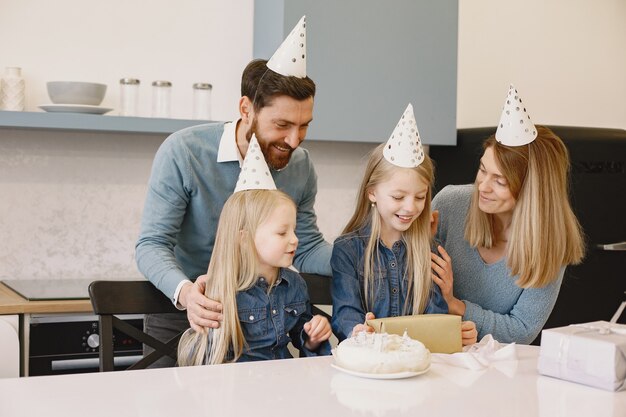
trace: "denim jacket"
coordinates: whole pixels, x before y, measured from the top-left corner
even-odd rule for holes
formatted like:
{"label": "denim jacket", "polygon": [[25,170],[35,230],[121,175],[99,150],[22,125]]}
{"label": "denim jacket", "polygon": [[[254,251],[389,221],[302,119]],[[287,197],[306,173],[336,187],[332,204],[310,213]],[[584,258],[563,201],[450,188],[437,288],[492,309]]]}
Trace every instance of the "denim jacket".
{"label": "denim jacket", "polygon": [[310,351],[303,346],[308,337],[303,329],[304,324],[309,321],[312,317],[306,284],[303,278],[297,273],[291,270],[281,268],[276,283],[268,294],[268,284],[262,276],[254,286],[247,290],[238,292],[236,296],[239,320],[241,324],[246,343],[242,355],[238,361],[249,361],[291,358],[287,345],[290,341],[305,356],[330,355],[330,345],[328,341],[323,342],[316,351]]}
{"label": "denim jacket", "polygon": [[[356,324],[364,323],[367,310],[363,292],[364,288],[364,254],[370,235],[370,227],[365,227],[359,230],[339,237],[335,240],[331,261],[331,266],[333,271],[332,288],[333,307],[332,322],[333,331],[337,338],[341,341],[348,337]],[[408,281],[405,276],[406,258],[406,244],[402,241],[396,241],[391,248],[387,248],[381,241],[378,246],[378,261],[375,257],[374,271],[376,275],[373,291],[375,302],[371,310],[377,318],[401,316],[405,311],[412,312],[412,300],[407,297]],[[433,283],[429,302],[423,314],[448,313],[448,307],[438,286]],[[409,303],[405,309],[405,302]]]}

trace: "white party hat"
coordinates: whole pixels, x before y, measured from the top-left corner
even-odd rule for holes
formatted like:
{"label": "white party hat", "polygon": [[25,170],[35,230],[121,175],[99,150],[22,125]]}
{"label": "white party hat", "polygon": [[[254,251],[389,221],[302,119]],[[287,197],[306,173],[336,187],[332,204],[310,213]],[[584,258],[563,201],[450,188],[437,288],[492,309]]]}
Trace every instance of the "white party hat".
{"label": "white party hat", "polygon": [[253,134],[251,138],[238,180],[234,192],[256,189],[261,189],[274,190],[276,187],[265,159],[257,140],[256,136]]}
{"label": "white party hat", "polygon": [[511,83],[503,109],[499,124],[495,136],[496,140],[501,143],[508,146],[518,146],[525,145],[533,141],[537,136],[537,131],[528,114],[523,104],[518,92]]}
{"label": "white party hat", "polygon": [[275,52],[268,62],[267,67],[275,72],[285,76],[294,76],[300,78],[304,78],[307,76],[306,71],[306,20],[304,15],[298,23]]}
{"label": "white party hat", "polygon": [[383,151],[384,158],[389,162],[397,166],[408,168],[413,168],[419,166],[423,161],[425,156],[415,119],[412,105],[409,103],[401,118],[396,126]]}

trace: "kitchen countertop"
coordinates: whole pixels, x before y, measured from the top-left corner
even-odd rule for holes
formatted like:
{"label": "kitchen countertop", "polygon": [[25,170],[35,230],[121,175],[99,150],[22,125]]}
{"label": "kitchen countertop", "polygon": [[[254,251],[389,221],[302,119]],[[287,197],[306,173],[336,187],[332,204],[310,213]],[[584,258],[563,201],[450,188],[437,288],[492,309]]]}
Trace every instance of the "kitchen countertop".
{"label": "kitchen countertop", "polygon": [[53,300],[29,301],[16,293],[2,283],[0,283],[0,314],[4,315],[13,314],[50,313],[94,313],[89,299],[71,300]]}

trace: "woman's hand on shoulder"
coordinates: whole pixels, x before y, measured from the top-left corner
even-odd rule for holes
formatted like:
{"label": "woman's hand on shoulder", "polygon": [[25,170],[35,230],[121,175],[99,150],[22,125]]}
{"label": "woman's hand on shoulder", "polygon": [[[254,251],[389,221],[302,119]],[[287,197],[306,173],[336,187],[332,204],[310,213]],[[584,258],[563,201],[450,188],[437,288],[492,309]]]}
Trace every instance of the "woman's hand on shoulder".
{"label": "woman's hand on shoulder", "polygon": [[431,252],[431,266],[433,273],[433,281],[440,287],[442,294],[446,300],[453,296],[453,281],[454,283],[452,264],[451,258],[442,246],[438,244],[437,249],[440,255]]}
{"label": "woman's hand on shoulder", "polygon": [[187,284],[182,287],[179,296],[179,301],[182,306],[186,308],[189,322],[192,329],[197,332],[204,333],[205,328],[218,328],[223,318],[221,313],[222,309],[221,303],[207,298],[204,294],[206,287],[207,275],[202,275],[192,284]]}
{"label": "woman's hand on shoulder", "polygon": [[475,323],[471,321],[463,321],[461,325],[462,345],[465,346],[473,344],[477,342],[477,335],[478,335]]}
{"label": "woman's hand on shoulder", "polygon": [[304,330],[308,337],[305,343],[306,349],[313,351],[317,350],[321,343],[329,339],[332,334],[331,326],[327,318],[321,315],[315,315],[310,321],[304,324]]}
{"label": "woman's hand on shoulder", "polygon": [[433,272],[433,281],[438,285],[441,290],[441,294],[448,304],[448,308],[450,309],[450,314],[459,314],[451,310],[455,300],[453,291],[454,281],[454,273],[452,270],[452,260],[442,245],[438,245],[437,248],[441,256],[434,253],[430,253],[430,266]]}

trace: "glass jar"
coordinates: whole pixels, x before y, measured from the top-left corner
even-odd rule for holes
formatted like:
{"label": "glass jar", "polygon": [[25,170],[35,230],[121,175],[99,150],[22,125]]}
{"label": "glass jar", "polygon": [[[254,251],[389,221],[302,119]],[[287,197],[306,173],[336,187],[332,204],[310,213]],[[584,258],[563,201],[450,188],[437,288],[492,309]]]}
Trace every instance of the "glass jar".
{"label": "glass jar", "polygon": [[171,95],[172,83],[168,81],[154,81],[152,84],[152,117],[169,118],[171,117]]}
{"label": "glass jar", "polygon": [[120,86],[120,107],[119,114],[122,116],[138,116],[139,96],[139,92],[140,80],[132,78],[123,78],[119,80]]}
{"label": "glass jar", "polygon": [[194,83],[193,86],[193,107],[192,118],[199,120],[211,120],[211,101],[212,85],[208,83]]}
{"label": "glass jar", "polygon": [[21,67],[7,67],[3,76],[0,81],[0,109],[11,111],[23,111],[25,108],[25,82],[21,74]]}

